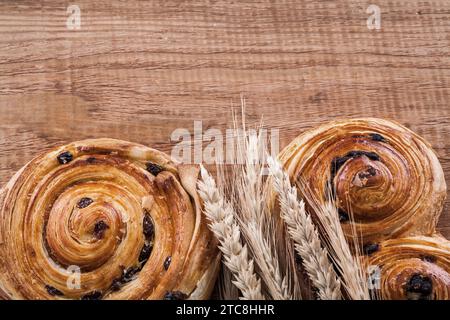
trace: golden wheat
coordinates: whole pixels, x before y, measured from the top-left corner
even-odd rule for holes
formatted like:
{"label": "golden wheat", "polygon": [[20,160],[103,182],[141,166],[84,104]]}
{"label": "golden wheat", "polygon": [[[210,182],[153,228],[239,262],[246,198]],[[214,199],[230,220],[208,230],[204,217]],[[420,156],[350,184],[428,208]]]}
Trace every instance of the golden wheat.
{"label": "golden wheat", "polygon": [[[370,300],[370,297],[367,280],[367,276],[363,268],[358,253],[355,257],[352,253],[343,231],[339,219],[337,204],[332,200],[328,200],[323,203],[313,195],[306,182],[300,179],[299,184],[305,199],[312,208],[319,221],[323,242],[326,246],[329,252],[331,258],[340,276],[342,285],[346,292],[348,297],[353,300]],[[327,197],[329,199],[334,199],[330,192]],[[356,248],[357,253],[360,249]]]}
{"label": "golden wheat", "polygon": [[292,299],[291,291],[286,277],[282,273],[274,241],[275,227],[267,203],[268,198],[265,189],[264,169],[263,162],[265,149],[265,145],[261,134],[261,130],[255,131],[243,130],[244,136],[238,138],[238,152],[245,163],[236,170],[234,180],[235,193],[233,202],[244,238],[258,267],[258,273],[264,282],[266,290],[271,297],[276,300],[285,300]]}
{"label": "golden wheat", "polygon": [[220,249],[224,258],[224,263],[233,274],[235,279],[233,283],[242,293],[241,299],[248,300],[262,300],[265,298],[261,292],[261,283],[254,271],[253,260],[248,258],[248,250],[246,245],[242,245],[240,229],[234,218],[233,208],[225,199],[217,187],[214,180],[203,166],[201,168],[201,179],[198,183],[198,188],[199,194],[204,203],[204,212],[210,222],[209,226],[212,231],[220,242]]}
{"label": "golden wheat", "polygon": [[267,160],[272,178],[272,183],[275,190],[278,194],[278,198],[280,203],[281,215],[287,226],[288,233],[294,242],[295,249],[302,259],[303,265],[314,286],[318,289],[318,297],[322,300],[334,300],[341,299],[340,284],[332,265],[329,260],[327,248],[322,248],[319,236],[315,226],[310,217],[306,212],[304,202],[298,199],[297,193],[297,189],[291,185],[288,175],[284,172],[280,163],[270,156]]}

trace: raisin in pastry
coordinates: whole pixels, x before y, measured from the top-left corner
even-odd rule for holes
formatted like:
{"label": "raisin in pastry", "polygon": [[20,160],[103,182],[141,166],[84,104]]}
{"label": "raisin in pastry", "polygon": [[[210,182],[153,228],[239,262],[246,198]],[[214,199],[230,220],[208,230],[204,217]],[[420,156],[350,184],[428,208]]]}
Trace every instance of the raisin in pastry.
{"label": "raisin in pastry", "polygon": [[373,281],[371,288],[374,296],[382,299],[395,300],[450,300],[450,242],[438,236],[432,237],[419,236],[388,240],[381,242],[377,251],[367,256],[366,259],[367,266],[373,271],[372,277]]}
{"label": "raisin in pastry", "polygon": [[0,192],[0,297],[7,299],[165,299],[168,295],[190,299],[204,299],[210,296],[217,273],[220,259],[215,241],[207,227],[196,191],[198,167],[178,165],[168,156],[161,152],[138,144],[110,139],[93,139],[71,143],[52,150],[34,159],[22,168]]}
{"label": "raisin in pastry", "polygon": [[281,153],[279,158],[293,182],[300,186],[299,192],[303,197],[306,189],[310,194],[305,198],[308,206],[308,199],[312,198],[321,204],[329,200],[336,201],[340,221],[347,238],[359,237],[356,241],[365,245],[379,242],[385,239],[415,235],[432,235],[441,212],[446,195],[446,185],[442,168],[435,153],[425,140],[407,128],[393,121],[373,118],[333,121],[306,132],[294,139]]}

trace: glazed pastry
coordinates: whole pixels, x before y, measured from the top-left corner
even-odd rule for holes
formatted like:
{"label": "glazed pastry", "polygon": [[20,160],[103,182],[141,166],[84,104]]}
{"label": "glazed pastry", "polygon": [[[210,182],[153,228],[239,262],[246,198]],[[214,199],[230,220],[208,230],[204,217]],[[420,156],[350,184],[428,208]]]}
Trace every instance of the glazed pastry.
{"label": "glazed pastry", "polygon": [[207,228],[196,190],[198,169],[193,166],[179,166],[163,153],[141,145],[112,139],[94,139],[76,142],[55,149],[34,159],[19,171],[2,190],[0,197],[0,297],[6,299],[202,299],[209,297],[217,275],[220,260],[214,238]]}
{"label": "glazed pastry", "polygon": [[[378,242],[384,239],[417,235],[433,235],[446,195],[446,186],[442,168],[431,146],[421,137],[401,125],[391,121],[372,118],[336,121],[325,124],[302,134],[289,144],[280,154],[280,159],[293,182],[303,182],[317,201],[323,202],[330,198],[336,199],[342,226],[347,237],[352,238],[354,234],[360,236],[365,244]],[[349,222],[351,215],[355,220],[354,226]],[[299,188],[300,193],[306,188]]]}
{"label": "glazed pastry", "polygon": [[368,265],[372,271],[373,288],[377,294],[378,298],[392,300],[402,300],[406,299],[413,300],[425,299],[446,300],[450,299],[450,244],[447,240],[437,237],[420,237],[414,237],[388,240],[381,243],[374,247],[372,252],[368,253],[367,261]]}

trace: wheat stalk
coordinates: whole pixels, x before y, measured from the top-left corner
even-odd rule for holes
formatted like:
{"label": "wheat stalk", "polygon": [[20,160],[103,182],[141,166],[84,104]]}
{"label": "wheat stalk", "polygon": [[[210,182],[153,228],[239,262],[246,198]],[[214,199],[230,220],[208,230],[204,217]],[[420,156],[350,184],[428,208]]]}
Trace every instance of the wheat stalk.
{"label": "wheat stalk", "polygon": [[329,260],[327,248],[322,248],[319,236],[315,226],[310,217],[306,212],[303,200],[299,200],[297,194],[297,189],[291,185],[288,175],[284,172],[280,163],[269,156],[267,160],[272,178],[273,187],[278,194],[281,210],[281,216],[286,223],[288,232],[294,242],[295,249],[302,259],[304,267],[313,284],[318,290],[318,297],[322,300],[336,300],[341,299],[340,284],[332,265]]}
{"label": "wheat stalk", "polygon": [[[368,288],[366,274],[363,269],[362,264],[359,258],[352,255],[352,253],[341,226],[339,219],[338,210],[336,205],[333,200],[328,200],[323,203],[317,199],[309,188],[306,182],[300,179],[300,187],[304,194],[305,199],[312,208],[318,219],[322,230],[322,237],[330,254],[330,256],[340,275],[342,284],[349,298],[353,300],[370,300],[370,296]],[[327,199],[334,199],[329,193]]]}
{"label": "wheat stalk", "polygon": [[248,255],[248,250],[246,245],[242,245],[240,229],[234,218],[234,214],[232,206],[224,199],[216,185],[214,180],[204,167],[201,165],[201,175],[202,179],[198,183],[198,192],[204,203],[204,210],[205,214],[210,221],[209,227],[218,239],[220,243],[219,247],[223,254],[224,259],[224,263],[234,276],[233,284],[241,291],[243,300],[265,300],[261,292],[261,283],[254,271],[253,260],[249,260]]}
{"label": "wheat stalk", "polygon": [[274,241],[275,227],[268,210],[263,173],[263,169],[264,145],[261,138],[261,131],[258,133],[248,133],[244,128],[245,135],[244,140],[238,141],[238,148],[243,156],[245,162],[239,171],[235,180],[236,190],[234,201],[239,217],[241,229],[247,244],[248,244],[254,259],[259,268],[259,274],[263,280],[267,290],[273,299],[280,300],[285,300],[292,299],[287,279],[281,272],[277,252],[275,249]]}

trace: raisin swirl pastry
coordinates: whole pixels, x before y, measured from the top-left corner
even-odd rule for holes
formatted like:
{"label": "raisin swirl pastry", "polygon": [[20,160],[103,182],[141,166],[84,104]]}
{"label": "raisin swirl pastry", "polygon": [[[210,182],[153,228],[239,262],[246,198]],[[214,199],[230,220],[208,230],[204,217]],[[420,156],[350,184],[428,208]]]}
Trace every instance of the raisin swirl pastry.
{"label": "raisin swirl pastry", "polygon": [[[373,118],[364,118],[330,122],[300,135],[281,152],[280,159],[293,181],[304,181],[318,201],[324,201],[331,196],[337,200],[339,215],[346,236],[352,238],[355,230],[364,243],[375,243],[388,238],[416,235],[433,235],[446,195],[446,185],[442,168],[431,146],[422,138],[410,130],[399,124],[391,121]],[[350,213],[354,216],[354,225],[348,221]]]}
{"label": "raisin swirl pastry", "polygon": [[378,297],[382,299],[393,300],[450,300],[450,243],[445,239],[438,237],[432,237],[418,236],[406,238],[387,240],[379,244],[374,252],[370,253],[367,258],[367,264],[373,272],[372,277],[373,285],[373,289],[378,291]]}
{"label": "raisin swirl pastry", "polygon": [[218,270],[219,258],[214,238],[207,228],[196,190],[196,183],[198,171],[196,167],[178,165],[162,152],[134,143],[110,139],[93,139],[72,143],[55,149],[34,159],[21,169],[2,190],[0,197],[0,297],[7,299],[207,299],[212,290]]}

